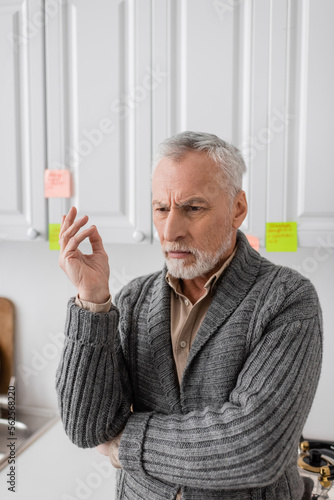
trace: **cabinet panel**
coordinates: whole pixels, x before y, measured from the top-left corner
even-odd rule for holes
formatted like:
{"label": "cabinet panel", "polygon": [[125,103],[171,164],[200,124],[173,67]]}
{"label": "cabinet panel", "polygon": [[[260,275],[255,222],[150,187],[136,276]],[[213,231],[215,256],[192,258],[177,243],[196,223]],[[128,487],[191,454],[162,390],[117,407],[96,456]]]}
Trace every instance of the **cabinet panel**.
{"label": "cabinet panel", "polygon": [[[333,65],[326,55],[334,40],[331,27],[334,16],[334,6],[331,2],[323,0],[321,9],[318,2],[300,0],[295,2],[274,0],[263,5],[259,11],[261,0],[255,0],[252,4],[253,15],[252,82],[252,99],[251,118],[252,122],[251,143],[255,146],[250,148],[253,159],[249,157],[250,175],[250,231],[260,236],[261,244],[265,244],[265,221],[298,221],[298,243],[300,247],[334,246],[334,206],[331,196],[331,191],[334,184],[334,173],[330,166],[331,157],[330,140],[334,128],[330,118],[334,102],[331,90],[334,77]],[[262,68],[256,65],[259,54],[268,51],[262,62]],[[256,26],[257,14],[262,17],[262,22]],[[261,108],[264,113],[261,120]],[[266,8],[268,15],[264,18]]]}
{"label": "cabinet panel", "polygon": [[[47,26],[48,123],[53,132],[48,145],[48,168],[64,167],[71,170],[74,181],[74,190],[72,200],[50,200],[50,222],[60,221],[62,215],[72,203],[78,207],[79,215],[89,214],[90,222],[97,225],[105,242],[135,242],[142,238],[145,243],[151,241],[151,212],[150,181],[151,159],[151,93],[161,77],[151,63],[151,49],[150,2],[116,1],[99,0],[95,2],[88,0],[71,0],[63,3],[55,22]],[[132,235],[137,230],[137,240]]]}
{"label": "cabinet panel", "polygon": [[294,103],[293,113],[295,120],[290,139],[290,154],[291,166],[295,166],[290,176],[294,196],[290,196],[291,209],[299,225],[300,243],[304,246],[334,246],[334,205],[333,201],[334,171],[332,167],[332,148],[334,100],[332,89],[334,82],[334,63],[329,55],[329,51],[334,42],[334,37],[332,27],[334,19],[334,4],[328,0],[315,1],[310,0],[306,2],[299,1],[293,4],[292,14],[296,31],[291,63],[293,64],[291,84]]}
{"label": "cabinet panel", "polygon": [[43,173],[45,165],[45,117],[44,102],[45,98],[43,28],[44,16],[42,2],[34,0],[27,2],[20,0],[10,2],[1,0],[0,5],[0,31],[1,35],[0,52],[1,77],[0,88],[0,129],[2,161],[1,165],[0,202],[0,239],[12,240],[45,239],[46,233],[46,205],[43,195]]}
{"label": "cabinet panel", "polygon": [[306,112],[307,118],[305,129],[305,167],[304,206],[300,206],[300,216],[315,215],[334,216],[333,190],[334,182],[333,156],[332,148],[333,132],[334,98],[333,94],[334,82],[334,62],[332,58],[328,57],[330,48],[334,46],[334,33],[332,28],[334,19],[334,7],[333,2],[323,0],[319,2],[310,2],[307,16],[309,24],[308,38],[303,41],[307,43],[308,53],[302,55],[309,60],[304,63],[307,67],[307,93],[308,99]]}
{"label": "cabinet panel", "polygon": [[[166,132],[165,137],[186,130],[203,130],[220,135],[230,141],[233,135],[234,43],[234,33],[233,29],[234,17],[233,13],[222,20],[216,10],[213,2],[206,2],[202,0],[189,0],[153,2],[152,16],[153,24],[153,61],[165,69],[168,76],[165,87],[166,97],[161,96],[161,88],[154,92],[153,116],[159,130],[164,127]],[[160,137],[152,144],[155,150],[160,141]],[[162,19],[167,20],[162,25]]]}

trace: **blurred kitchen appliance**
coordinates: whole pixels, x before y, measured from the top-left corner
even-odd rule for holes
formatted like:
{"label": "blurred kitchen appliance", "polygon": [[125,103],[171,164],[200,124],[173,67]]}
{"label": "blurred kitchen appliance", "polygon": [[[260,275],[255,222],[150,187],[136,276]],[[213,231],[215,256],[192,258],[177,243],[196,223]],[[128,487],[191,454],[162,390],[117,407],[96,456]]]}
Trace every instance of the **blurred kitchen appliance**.
{"label": "blurred kitchen appliance", "polygon": [[302,436],[300,440],[298,462],[300,474],[304,479],[306,486],[310,491],[304,495],[305,500],[330,500],[334,498],[334,442],[328,441],[307,440]]}

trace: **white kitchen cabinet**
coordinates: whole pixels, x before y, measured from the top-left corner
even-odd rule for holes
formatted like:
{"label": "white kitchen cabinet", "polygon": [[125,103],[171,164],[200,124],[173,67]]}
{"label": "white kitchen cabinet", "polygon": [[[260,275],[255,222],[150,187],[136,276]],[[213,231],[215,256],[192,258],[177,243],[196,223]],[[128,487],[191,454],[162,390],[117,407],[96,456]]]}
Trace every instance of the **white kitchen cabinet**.
{"label": "white kitchen cabinet", "polygon": [[[148,243],[152,241],[150,175],[152,154],[163,139],[182,130],[201,130],[214,133],[238,146],[244,155],[248,168],[243,184],[249,198],[249,214],[242,229],[259,237],[265,245],[265,222],[294,221],[298,223],[299,246],[334,246],[334,205],[332,199],[334,170],[331,166],[331,150],[334,66],[328,54],[333,42],[334,3],[329,0],[215,0],[162,0],[151,2],[147,0],[28,0],[0,1],[0,20],[3,39],[0,50],[0,61],[2,65],[0,126],[4,157],[2,165],[4,182],[0,186],[0,239],[46,238],[46,223],[60,223],[62,214],[74,205],[98,227],[105,242]],[[73,181],[73,196],[68,199],[43,199],[43,173],[45,166],[51,169],[64,168],[70,170]]]}
{"label": "white kitchen cabinet", "polygon": [[46,239],[47,207],[43,194],[43,174],[45,166],[45,145],[46,141],[45,108],[44,35],[44,25],[43,2],[39,0],[10,0],[0,0],[0,65],[1,69],[0,84],[0,142],[1,146],[0,217],[0,240],[27,240],[31,239],[42,240]]}
{"label": "white kitchen cabinet", "polygon": [[333,23],[334,19],[334,4],[329,0],[248,0],[212,0],[187,0],[172,2],[163,0],[153,3],[153,63],[167,68],[168,76],[166,88],[154,91],[152,112],[153,150],[164,137],[185,130],[200,130],[214,133],[238,146],[244,155],[248,168],[244,183],[249,202],[249,214],[243,226],[245,231],[260,237],[261,245],[265,245],[265,222],[297,221],[299,246],[334,246],[334,206],[332,192],[334,185],[334,170],[331,166],[331,137],[334,131],[332,118],[334,67],[329,51],[334,45]]}
{"label": "white kitchen cabinet", "polygon": [[[265,180],[263,212],[268,222],[283,221],[296,221],[298,225],[298,240],[301,247],[321,247],[334,246],[334,205],[332,194],[334,183],[334,170],[331,166],[332,157],[331,139],[334,129],[331,110],[334,110],[334,98],[331,90],[334,82],[334,65],[328,55],[329,47],[334,46],[334,37],[332,26],[334,19],[334,4],[328,0],[298,0],[293,2],[287,1],[271,1],[266,25],[270,27],[266,45],[269,49],[267,83],[257,80],[257,71],[253,72],[253,85],[263,87],[267,102],[267,124],[262,123],[262,131],[254,127],[251,135],[260,139],[261,132],[265,141],[263,152],[265,167],[261,172]],[[251,175],[258,167],[257,154],[250,164]],[[254,213],[257,222],[260,217],[260,211]],[[255,185],[253,191],[255,197],[259,196]],[[257,101],[253,98],[254,114]],[[253,28],[260,30],[260,23]],[[253,46],[256,57],[257,46]]]}
{"label": "white kitchen cabinet", "polygon": [[[71,199],[49,199],[50,223],[57,223],[72,204],[77,207],[80,215],[89,214],[90,222],[97,225],[104,242],[121,243],[151,242],[151,206],[150,183],[151,161],[151,92],[164,81],[164,74],[151,64],[151,30],[150,1],[68,0],[58,3],[57,12],[46,26],[47,99],[48,147],[48,168],[68,168],[72,173],[74,191]],[[56,2],[52,0],[46,0],[46,9]]]}

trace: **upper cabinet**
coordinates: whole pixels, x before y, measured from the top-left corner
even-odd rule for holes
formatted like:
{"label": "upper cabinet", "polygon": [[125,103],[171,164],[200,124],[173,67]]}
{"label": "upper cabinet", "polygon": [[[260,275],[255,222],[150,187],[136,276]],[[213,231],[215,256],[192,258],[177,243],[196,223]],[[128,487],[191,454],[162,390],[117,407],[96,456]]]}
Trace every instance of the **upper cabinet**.
{"label": "upper cabinet", "polygon": [[[334,205],[333,201],[334,171],[331,165],[334,100],[334,64],[329,56],[330,47],[334,46],[334,3],[330,0],[158,0],[5,0],[0,0],[0,19],[1,104],[2,170],[6,182],[0,184],[0,238],[19,239],[46,237],[46,222],[59,223],[71,205],[77,205],[80,215],[89,214],[90,222],[97,225],[105,242],[148,243],[152,241],[151,198],[150,180],[152,156],[159,143],[169,136],[184,130],[199,130],[214,133],[238,146],[244,155],[248,169],[244,182],[249,202],[249,213],[243,226],[244,231],[260,237],[261,245],[265,244],[265,222],[294,221],[298,223],[299,246],[334,246]],[[43,174],[45,168],[70,170],[73,181],[72,199],[45,199],[43,195]]]}
{"label": "upper cabinet", "polygon": [[[57,3],[58,11],[46,25],[48,160],[48,168],[66,168],[71,171],[73,180],[73,197],[68,200],[49,199],[50,222],[60,222],[62,214],[66,212],[72,204],[77,207],[80,215],[89,214],[90,222],[96,224],[105,242],[120,243],[151,242],[151,203],[150,184],[151,162],[151,108],[152,90],[158,86],[163,77],[151,62],[151,30],[150,1],[69,0]],[[46,0],[46,10],[54,4],[54,0]]]}
{"label": "upper cabinet", "polygon": [[45,82],[44,59],[44,23],[43,2],[39,0],[11,0],[0,0],[0,65],[1,69],[0,84],[0,137],[1,151],[0,212],[0,240],[17,240],[26,241],[30,239],[45,240],[47,236],[47,208],[43,193],[43,175],[46,163]]}
{"label": "upper cabinet", "polygon": [[297,221],[299,246],[334,246],[334,206],[332,192],[334,185],[334,169],[330,166],[331,150],[331,137],[334,131],[331,110],[334,106],[334,64],[329,56],[329,48],[334,46],[334,3],[329,0],[271,0],[233,0],[220,1],[188,0],[171,2],[167,0],[153,2],[153,63],[165,68],[168,76],[166,89],[153,99],[153,149],[165,137],[183,130],[200,130],[214,133],[238,146],[243,153],[248,169],[243,183],[249,202],[249,212],[242,229],[260,237],[261,245],[265,245],[265,222]]}

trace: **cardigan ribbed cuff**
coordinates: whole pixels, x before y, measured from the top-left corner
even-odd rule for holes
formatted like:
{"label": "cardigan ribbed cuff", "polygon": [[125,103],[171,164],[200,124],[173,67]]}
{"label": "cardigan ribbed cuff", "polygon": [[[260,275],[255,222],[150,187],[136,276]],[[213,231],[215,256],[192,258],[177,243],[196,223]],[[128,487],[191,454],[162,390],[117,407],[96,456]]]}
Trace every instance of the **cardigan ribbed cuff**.
{"label": "cardigan ribbed cuff", "polygon": [[154,412],[146,412],[144,413],[133,413],[128,420],[121,439],[119,450],[119,460],[123,468],[128,472],[134,472],[146,475],[146,472],[143,465],[143,443],[144,443],[147,426],[150,419]]}
{"label": "cardigan ribbed cuff", "polygon": [[67,312],[64,335],[70,339],[75,341],[79,341],[84,344],[91,345],[103,345],[110,344],[113,340],[118,327],[119,315],[118,309],[113,304],[109,312],[101,313],[95,313],[78,307],[75,303],[75,297],[70,297],[72,298],[68,301]]}

